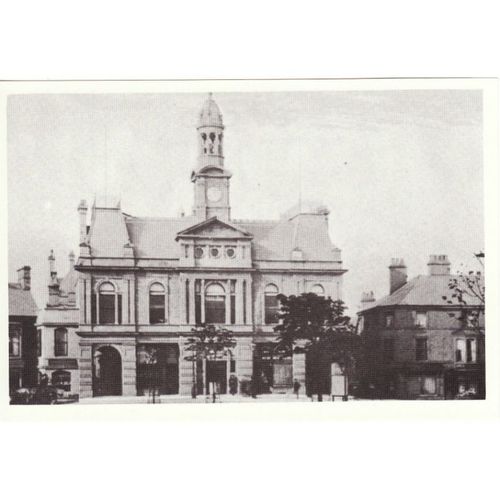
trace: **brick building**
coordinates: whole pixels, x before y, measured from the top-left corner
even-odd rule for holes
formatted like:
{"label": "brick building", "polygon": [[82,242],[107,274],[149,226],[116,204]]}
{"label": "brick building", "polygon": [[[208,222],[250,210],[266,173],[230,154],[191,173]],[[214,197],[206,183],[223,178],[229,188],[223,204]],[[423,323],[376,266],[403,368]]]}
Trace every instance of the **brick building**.
{"label": "brick building", "polygon": [[35,325],[38,309],[31,293],[31,269],[28,265],[18,269],[18,283],[8,283],[9,313],[9,394],[22,387],[33,387],[37,385],[38,381],[37,358],[37,334]]}
{"label": "brick building", "polygon": [[[449,259],[444,255],[431,255],[428,264],[428,274],[418,276],[407,282],[407,269],[402,259],[393,259],[390,268],[390,294],[376,302],[372,293],[363,294],[360,316],[360,328],[365,339],[367,348],[367,362],[363,375],[366,384],[371,387],[371,394],[376,397],[406,399],[447,399],[466,396],[484,398],[485,385],[484,318],[481,314],[479,327],[461,318],[460,309],[457,305],[449,305],[443,297],[451,294],[448,285],[451,279]],[[480,304],[471,302],[470,310],[477,310]]]}
{"label": "brick building", "polygon": [[[231,172],[226,169],[224,154],[224,128],[221,111],[210,95],[199,114],[196,131],[198,138],[198,162],[191,174],[194,191],[193,215],[176,218],[148,218],[132,216],[122,211],[120,205],[108,206],[94,202],[87,227],[87,206],[84,200],[80,205],[80,253],[76,267],[78,274],[77,296],[79,311],[78,320],[80,396],[144,394],[151,376],[150,353],[155,353],[160,392],[164,394],[190,394],[194,385],[201,394],[212,381],[225,393],[230,375],[235,374],[241,382],[253,376],[263,377],[276,390],[290,390],[294,378],[305,384],[305,357],[297,353],[293,358],[275,360],[270,353],[270,344],[275,338],[273,328],[277,320],[277,294],[295,294],[310,291],[340,300],[343,273],[340,250],[331,243],[328,228],[328,210],[323,207],[292,210],[277,220],[236,220],[231,217],[230,188]],[[186,359],[185,342],[193,327],[204,322],[223,325],[234,333],[237,343],[232,355],[223,360],[212,360],[194,365]]]}

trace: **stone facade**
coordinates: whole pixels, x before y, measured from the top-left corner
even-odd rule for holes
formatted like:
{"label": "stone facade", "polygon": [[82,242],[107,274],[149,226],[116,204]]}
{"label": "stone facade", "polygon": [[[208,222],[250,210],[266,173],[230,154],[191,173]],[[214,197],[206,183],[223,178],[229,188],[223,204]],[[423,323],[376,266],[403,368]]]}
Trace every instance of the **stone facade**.
{"label": "stone facade", "polygon": [[[230,172],[225,168],[223,155],[224,127],[219,108],[210,95],[202,108],[197,127],[199,153],[197,165],[191,176],[194,187],[193,215],[176,218],[139,218],[122,212],[120,205],[106,207],[94,202],[87,227],[87,205],[83,201],[78,208],[80,220],[80,254],[76,268],[78,272],[77,294],[79,314],[78,329],[80,384],[80,397],[113,394],[120,395],[145,394],[153,378],[163,394],[191,394],[195,385],[200,393],[205,391],[210,380],[217,384],[219,391],[225,392],[230,375],[235,374],[240,383],[261,375],[256,373],[255,345],[270,343],[274,338],[276,296],[279,292],[288,295],[311,291],[341,300],[343,270],[340,251],[331,243],[328,232],[328,211],[323,207],[293,210],[275,221],[232,220],[230,208]],[[186,359],[185,342],[194,327],[203,323],[216,323],[232,331],[237,342],[231,357],[224,360],[195,363]],[[302,354],[267,374],[267,385],[291,389],[293,378],[305,383],[305,362]],[[154,350],[155,366],[151,368],[147,358]]]}
{"label": "stone facade", "polygon": [[57,276],[55,255],[51,252],[48,259],[49,269],[48,286],[49,298],[48,302],[38,318],[37,327],[40,344],[39,349],[38,364],[40,372],[48,377],[48,382],[72,394],[78,394],[80,390],[80,372],[78,367],[79,349],[79,338],[76,333],[79,325],[79,313],[77,297],[78,272],[74,269],[75,263],[75,256],[72,251],[69,256],[69,269],[62,279]]}

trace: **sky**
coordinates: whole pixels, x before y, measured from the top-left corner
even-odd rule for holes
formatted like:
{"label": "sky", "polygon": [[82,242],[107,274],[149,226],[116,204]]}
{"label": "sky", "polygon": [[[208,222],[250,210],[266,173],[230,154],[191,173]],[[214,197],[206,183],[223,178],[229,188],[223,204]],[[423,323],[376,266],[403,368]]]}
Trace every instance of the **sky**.
{"label": "sky", "polygon": [[[448,254],[454,270],[475,266],[474,253],[484,249],[483,194],[482,92],[478,90],[390,90],[386,91],[343,91],[232,93],[220,93],[213,95],[223,114],[225,128],[225,165],[231,172],[232,218],[275,219],[301,199],[326,204],[330,210],[329,225],[331,241],[342,250],[344,274],[343,297],[352,316],[356,313],[362,291],[374,291],[377,300],[388,293],[389,279],[388,266],[392,257],[405,258],[410,278],[425,273],[429,254]],[[181,211],[191,213],[194,192],[189,176],[196,164],[197,150],[196,119],[207,94],[194,93],[160,94],[38,94],[8,96],[7,109],[9,281],[16,281],[16,269],[26,264],[32,267],[32,291],[40,309],[47,301],[48,255],[53,248],[59,277],[68,271],[70,249],[78,255],[78,203],[85,198],[90,206],[95,196],[121,200],[122,211],[135,216],[178,216]]]}

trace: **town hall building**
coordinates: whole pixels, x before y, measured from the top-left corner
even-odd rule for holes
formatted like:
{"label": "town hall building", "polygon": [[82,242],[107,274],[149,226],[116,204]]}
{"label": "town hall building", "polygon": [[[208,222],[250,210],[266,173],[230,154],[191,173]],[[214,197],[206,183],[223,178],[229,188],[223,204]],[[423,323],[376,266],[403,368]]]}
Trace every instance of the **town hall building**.
{"label": "town hall building", "polygon": [[[313,292],[335,300],[342,298],[342,277],[346,270],[342,268],[341,251],[329,240],[328,211],[325,207],[292,210],[277,220],[236,220],[231,217],[230,184],[232,173],[225,167],[223,117],[214,99],[209,95],[199,114],[197,128],[199,154],[196,167],[191,174],[194,191],[194,207],[191,215],[174,218],[133,216],[122,211],[121,206],[102,206],[96,201],[89,211],[85,200],[79,204],[80,232],[79,255],[69,282],[74,283],[79,318],[76,333],[78,341],[78,377],[80,398],[109,395],[145,395],[151,379],[151,353],[155,352],[155,372],[160,393],[186,395],[205,392],[210,382],[216,383],[221,394],[227,392],[229,377],[236,376],[240,384],[254,377],[261,377],[272,391],[289,391],[296,378],[304,387],[306,370],[304,353],[277,359],[271,355],[279,306],[277,296]],[[215,324],[230,330],[237,344],[225,358],[195,363],[189,360],[186,343],[194,327],[203,324]],[[69,373],[74,363],[68,361],[63,367]],[[58,370],[60,362],[53,365]]]}

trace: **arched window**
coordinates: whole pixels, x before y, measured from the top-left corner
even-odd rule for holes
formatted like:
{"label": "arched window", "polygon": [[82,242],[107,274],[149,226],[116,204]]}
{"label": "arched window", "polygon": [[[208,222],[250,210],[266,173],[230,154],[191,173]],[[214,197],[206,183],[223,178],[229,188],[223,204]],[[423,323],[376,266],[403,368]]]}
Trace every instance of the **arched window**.
{"label": "arched window", "polygon": [[54,335],[54,356],[68,356],[68,331],[64,328],[56,328]]}
{"label": "arched window", "polygon": [[52,385],[58,388],[68,392],[71,390],[71,373],[67,371],[59,370],[52,373]]}
{"label": "arched window", "polygon": [[222,324],[226,322],[226,296],[224,287],[217,283],[210,283],[205,290],[205,323]]}
{"label": "arched window", "polygon": [[279,292],[278,287],[273,284],[268,284],[265,289],[264,296],[265,320],[265,324],[273,324],[278,323],[278,319],[279,303],[277,296]]}
{"label": "arched window", "polygon": [[114,324],[116,321],[116,317],[117,313],[116,308],[116,298],[115,287],[110,282],[104,282],[99,288],[99,324]]}
{"label": "arched window", "polygon": [[312,287],[311,292],[321,297],[324,297],[325,293],[323,286],[319,284],[316,284]]}
{"label": "arched window", "polygon": [[149,314],[150,324],[165,323],[165,290],[162,284],[158,283],[155,283],[151,285],[149,292]]}

